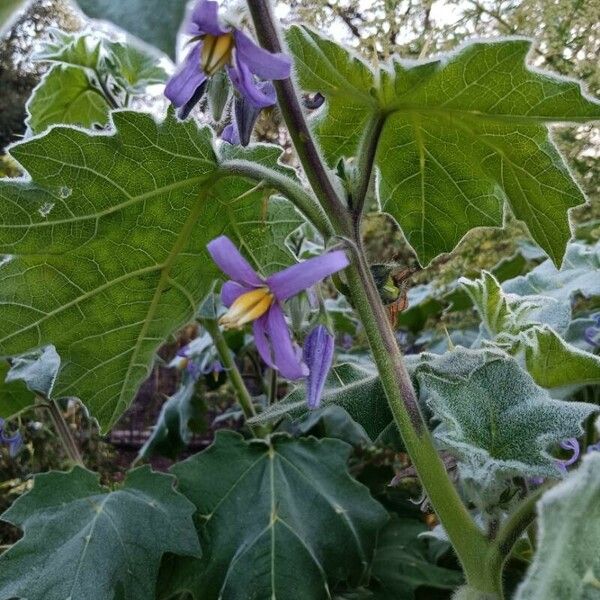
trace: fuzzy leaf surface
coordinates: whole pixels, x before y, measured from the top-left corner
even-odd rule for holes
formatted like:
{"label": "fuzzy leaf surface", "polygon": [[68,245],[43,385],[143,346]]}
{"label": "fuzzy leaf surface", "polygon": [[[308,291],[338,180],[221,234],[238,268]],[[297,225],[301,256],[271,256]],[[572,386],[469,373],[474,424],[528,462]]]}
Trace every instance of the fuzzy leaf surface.
{"label": "fuzzy leaf surface", "polygon": [[547,391],[535,384],[529,374],[521,369],[515,359],[497,351],[474,351],[459,349],[439,357],[434,355],[420,365],[417,376],[421,393],[425,395],[431,409],[440,422],[434,434],[459,460],[459,469],[465,483],[475,489],[492,490],[499,487],[503,481],[515,476],[560,478],[560,472],[548,450],[563,440],[581,435],[583,420],[599,410],[596,406],[584,403],[567,402],[551,399]]}
{"label": "fuzzy leaf surface", "polygon": [[98,475],[79,467],[67,473],[52,472],[36,476],[33,489],[15,502],[2,518],[24,530],[24,537],[0,557],[0,599],[5,600],[20,598],[31,600],[113,600],[147,600],[154,597],[155,584],[161,556],[166,552],[188,555],[200,555],[200,548],[192,523],[193,505],[173,488],[174,479],[168,475],[153,473],[147,466],[131,471],[122,487],[111,492],[98,484]]}
{"label": "fuzzy leaf surface", "polygon": [[538,504],[539,542],[537,551],[525,579],[515,595],[515,600],[546,600],[551,598],[577,600],[598,600],[600,596],[600,587],[598,583],[600,576],[600,454],[592,453],[584,458],[579,468],[570,474],[567,479],[544,494]]}

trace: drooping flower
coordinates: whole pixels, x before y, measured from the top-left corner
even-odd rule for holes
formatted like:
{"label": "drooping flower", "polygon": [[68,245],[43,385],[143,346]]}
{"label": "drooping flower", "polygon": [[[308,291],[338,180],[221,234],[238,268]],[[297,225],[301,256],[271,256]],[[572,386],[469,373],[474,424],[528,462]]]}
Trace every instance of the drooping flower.
{"label": "drooping flower", "polygon": [[10,456],[13,457],[18,453],[21,447],[23,442],[21,434],[17,431],[16,433],[11,436],[7,435],[4,429],[5,423],[4,419],[0,418],[0,443],[6,444],[8,447]]}
{"label": "drooping flower", "polygon": [[185,119],[193,107],[200,99],[204,91],[207,79],[220,70],[225,68],[233,85],[242,97],[246,98],[254,107],[261,108],[273,105],[276,97],[267,90],[262,89],[256,77],[266,80],[285,79],[290,76],[291,62],[289,57],[280,53],[271,53],[261,48],[239,29],[230,25],[221,25],[218,13],[218,1],[200,0],[193,9],[185,32],[193,36],[191,48],[179,69],[166,85],[165,94],[175,107],[180,108],[180,117]]}
{"label": "drooping flower", "polygon": [[[232,123],[226,126],[221,136],[222,139],[232,144],[240,144],[244,146],[248,145],[253,129],[262,109],[261,107],[257,107],[244,96],[236,96],[234,103],[234,114]],[[267,81],[256,84],[265,95],[272,98],[274,105],[276,97],[275,88],[271,82]]]}
{"label": "drooping flower", "polygon": [[258,351],[267,365],[280,371],[283,376],[291,380],[296,380],[309,375],[308,369],[302,360],[300,348],[293,342],[282,307],[282,303],[330,275],[346,267],[350,262],[343,251],[332,251],[289,267],[266,278],[261,277],[242,256],[232,242],[225,236],[220,236],[209,243],[207,248],[216,264],[231,279],[222,286],[221,298],[229,310],[219,321],[226,328],[238,328],[252,321],[255,343]]}
{"label": "drooping flower", "polygon": [[309,334],[306,339],[303,350],[303,359],[308,368],[308,373],[306,385],[307,404],[310,409],[315,409],[319,407],[324,386],[332,363],[334,352],[334,337],[324,325],[317,325]]}
{"label": "drooping flower", "polygon": [[572,451],[572,456],[565,460],[558,460],[557,465],[561,472],[566,475],[567,471],[567,467],[572,465],[579,459],[580,453],[580,444],[576,438],[570,438],[565,440],[560,443],[561,448]]}

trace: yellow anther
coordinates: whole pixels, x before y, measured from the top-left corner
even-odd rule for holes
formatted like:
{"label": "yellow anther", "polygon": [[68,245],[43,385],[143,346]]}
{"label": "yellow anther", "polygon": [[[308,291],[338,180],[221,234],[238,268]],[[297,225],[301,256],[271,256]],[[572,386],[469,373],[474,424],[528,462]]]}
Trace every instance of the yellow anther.
{"label": "yellow anther", "polygon": [[239,296],[233,303],[226,314],[222,316],[219,322],[225,329],[238,328],[258,318],[267,312],[273,301],[273,295],[267,287],[261,287],[245,293]]}
{"label": "yellow anther", "polygon": [[207,76],[211,76],[226,64],[231,62],[231,58],[234,45],[234,40],[233,33],[226,33],[218,36],[207,34],[203,37],[203,42],[200,61],[202,70]]}

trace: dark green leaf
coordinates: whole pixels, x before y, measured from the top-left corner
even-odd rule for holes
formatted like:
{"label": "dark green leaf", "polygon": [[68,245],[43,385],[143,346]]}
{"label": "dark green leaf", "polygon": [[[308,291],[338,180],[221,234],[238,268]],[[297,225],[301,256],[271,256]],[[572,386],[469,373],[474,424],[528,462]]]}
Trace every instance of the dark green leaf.
{"label": "dark green leaf", "polygon": [[295,439],[280,435],[265,440],[245,441],[237,433],[219,432],[213,445],[207,450],[173,467],[179,481],[179,490],[197,506],[197,515],[204,554],[201,560],[178,560],[166,565],[160,578],[167,584],[159,597],[165,598],[184,590],[191,591],[197,600],[235,600],[246,597],[285,600],[309,599],[316,600],[328,598],[330,584],[348,579],[356,581],[364,574],[370,562],[378,529],[387,521],[387,512],[370,497],[367,490],[348,475],[346,463],[351,446],[337,440]]}
{"label": "dark green leaf", "polygon": [[[341,364],[333,367],[328,375],[320,406],[327,407],[335,404],[347,411],[351,418],[362,426],[371,439],[375,440],[390,422],[392,418],[379,376],[374,372],[349,364]],[[279,402],[271,406],[251,421],[258,424],[272,421],[286,415],[297,418],[308,413],[305,396],[305,386],[300,385]]]}
{"label": "dark green leaf", "polygon": [[375,580],[370,587],[374,592],[374,600],[414,600],[416,589],[423,586],[434,588],[451,590],[462,584],[464,580],[461,572],[439,567],[428,559],[426,540],[418,536],[428,530],[424,523],[411,519],[393,518],[380,533],[372,568],[372,576]]}
{"label": "dark green leaf", "polygon": [[11,368],[7,361],[0,361],[0,418],[8,419],[20,411],[30,406],[34,403],[34,395],[30,392],[22,381],[5,382],[5,378]]}
{"label": "dark green leaf", "polygon": [[68,473],[53,472],[36,476],[33,490],[18,499],[2,518],[23,529],[24,537],[0,557],[0,599],[20,598],[31,600],[147,600],[154,597],[155,583],[161,557],[166,552],[197,556],[200,551],[192,520],[193,505],[173,489],[173,477],[151,472],[146,466],[130,472],[123,486],[111,492],[99,485],[98,475],[78,467]]}

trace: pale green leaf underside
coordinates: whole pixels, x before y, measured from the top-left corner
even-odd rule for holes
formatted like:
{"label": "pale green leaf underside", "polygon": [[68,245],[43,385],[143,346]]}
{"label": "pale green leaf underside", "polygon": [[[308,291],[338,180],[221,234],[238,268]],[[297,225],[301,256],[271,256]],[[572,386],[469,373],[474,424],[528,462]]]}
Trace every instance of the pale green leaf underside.
{"label": "pale green leaf underside", "polygon": [[547,600],[551,599],[590,600],[600,600],[600,454],[594,453],[583,458],[581,466],[559,485],[547,492],[538,504],[539,524],[539,545],[532,564],[525,579],[515,595],[515,600]]}
{"label": "pale green leaf underside", "polygon": [[441,253],[450,251],[473,226],[502,226],[505,201],[518,219],[524,220],[533,237],[556,263],[560,263],[570,232],[566,210],[585,201],[549,136],[546,123],[600,119],[600,105],[582,95],[578,84],[528,69],[525,64],[531,42],[515,39],[472,44],[441,60],[417,64],[397,63],[376,73],[335,44],[306,29],[294,26],[286,33],[302,88],[323,93],[327,102],[317,117],[317,132],[326,155],[333,165],[340,156],[356,156],[365,123],[376,114],[386,115],[375,162],[379,170],[378,194],[381,207],[396,219],[422,262],[426,263]]}
{"label": "pale green leaf underside", "polygon": [[463,477],[481,488],[492,487],[500,480],[515,476],[557,477],[559,472],[549,452],[551,445],[582,433],[581,421],[598,410],[594,405],[553,400],[543,388],[539,387],[514,359],[496,351],[473,351],[460,348],[443,356],[431,355],[420,365],[417,376],[421,390],[441,424],[436,431],[437,436],[459,459]]}
{"label": "pale green leaf underside", "polygon": [[160,575],[167,589],[159,590],[159,598],[172,597],[173,593],[188,590],[198,600],[236,600],[246,597],[250,591],[255,598],[324,600],[330,597],[328,589],[332,582],[359,579],[370,562],[378,529],[387,521],[387,514],[381,505],[371,498],[367,489],[350,477],[347,470],[347,460],[350,446],[337,440],[295,439],[281,434],[266,441],[246,441],[233,432],[219,432],[213,446],[172,468],[179,481],[179,490],[197,506],[200,537],[205,543],[202,560],[178,559],[167,564]]}
{"label": "pale green leaf underside", "polygon": [[110,107],[101,93],[92,85],[86,72],[80,68],[58,64],[52,67],[35,89],[27,104],[29,116],[27,123],[34,133],[39,133],[54,124],[71,124],[90,128],[95,125],[104,126],[108,123]]}
{"label": "pale green leaf underside", "polygon": [[288,266],[293,259],[282,243],[282,229],[296,227],[298,217],[281,198],[268,201],[270,191],[242,177],[224,177],[219,170],[210,129],[199,130],[193,122],[179,123],[172,115],[159,124],[149,115],[126,111],[112,113],[116,132],[104,136],[62,127],[12,148],[12,153],[29,173],[33,181],[0,181],[0,252],[14,257],[0,268],[0,356],[16,355],[47,344],[54,344],[63,361],[54,394],[79,396],[105,429],[126,409],[149,370],[156,350],[167,337],[192,318],[198,305],[220,273],[205,250],[206,243],[224,232],[261,268]]}
{"label": "pale green leaf underside", "polygon": [[192,521],[193,505],[174,490],[172,477],[152,472],[146,467],[130,472],[123,486],[110,492],[98,484],[98,475],[79,467],[68,473],[53,472],[36,476],[33,490],[17,500],[2,518],[24,529],[24,537],[0,558],[0,599],[5,600],[20,598],[31,600],[146,600],[153,597],[160,560],[165,552],[199,555],[200,549]]}

